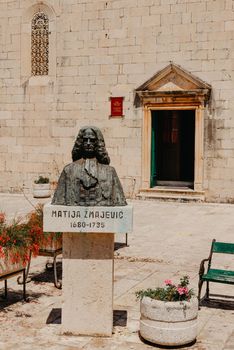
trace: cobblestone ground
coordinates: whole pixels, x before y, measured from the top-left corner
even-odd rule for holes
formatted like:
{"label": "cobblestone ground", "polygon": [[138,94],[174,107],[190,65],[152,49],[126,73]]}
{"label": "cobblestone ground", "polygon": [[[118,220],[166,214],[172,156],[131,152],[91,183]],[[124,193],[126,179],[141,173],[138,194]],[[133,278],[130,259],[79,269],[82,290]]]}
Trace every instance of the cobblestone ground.
{"label": "cobblestone ground", "polygon": [[[142,350],[159,348],[155,345],[144,342],[138,335],[139,323],[139,303],[135,297],[135,291],[143,288],[161,285],[165,279],[170,278],[176,281],[184,274],[189,274],[193,288],[197,293],[198,272],[200,259],[208,256],[210,244],[212,238],[231,242],[233,238],[234,218],[234,205],[200,204],[184,204],[143,201],[133,201],[134,211],[134,232],[128,237],[129,247],[124,246],[125,236],[116,235],[116,242],[114,280],[114,321],[113,336],[109,338],[98,338],[61,335],[61,312],[62,290],[56,289],[53,284],[53,272],[45,270],[46,257],[33,258],[30,274],[32,279],[27,285],[27,294],[29,298],[29,302],[22,301],[22,287],[17,284],[16,277],[9,280],[9,291],[8,302],[0,298],[0,320],[1,324],[0,341],[0,349],[7,350],[15,349],[22,350],[33,349],[100,350]],[[201,307],[199,314],[199,331],[196,343],[182,348],[194,350],[229,350],[234,349],[234,299],[222,299],[222,301],[213,301]],[[11,196],[1,195],[0,200],[0,208],[12,217],[18,214],[22,215],[32,209],[31,205],[21,196]],[[233,286],[213,284],[211,293],[230,295],[234,295]],[[233,268],[233,258],[221,261],[228,268]],[[62,271],[62,257],[57,260],[60,278]],[[3,281],[0,286],[3,295]]]}

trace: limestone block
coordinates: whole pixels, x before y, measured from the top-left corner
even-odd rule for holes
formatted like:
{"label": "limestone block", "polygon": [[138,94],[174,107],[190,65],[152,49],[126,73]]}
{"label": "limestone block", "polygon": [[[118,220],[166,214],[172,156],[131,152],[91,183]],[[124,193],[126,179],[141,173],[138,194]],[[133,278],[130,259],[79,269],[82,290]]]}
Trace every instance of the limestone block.
{"label": "limestone block", "polygon": [[233,100],[234,96],[234,90],[232,89],[228,90],[220,90],[220,98],[226,100]]}
{"label": "limestone block", "polygon": [[98,40],[98,47],[102,48],[113,47],[116,45],[116,39],[104,38],[100,38],[102,39]]}
{"label": "limestone block", "polygon": [[[170,11],[168,12],[175,13],[182,13],[182,14],[187,12],[187,5],[189,4],[183,3],[184,4],[180,4],[176,3],[178,4],[172,4],[170,8]],[[190,12],[189,10],[188,12]]]}
{"label": "limestone block", "polygon": [[204,49],[202,50],[198,50],[194,51],[192,55],[194,59],[205,60],[213,58],[214,57],[209,57],[209,55],[210,51]]}
{"label": "limestone block", "polygon": [[225,31],[233,31],[234,29],[234,21],[225,21]]}
{"label": "limestone block", "polygon": [[198,23],[197,26],[197,32],[212,32],[214,35],[214,32],[219,32],[223,31],[224,33],[224,21],[220,22],[210,22]]}
{"label": "limestone block", "polygon": [[7,146],[16,145],[16,137],[9,137],[4,136],[0,137],[0,145],[5,145]]}
{"label": "limestone block", "polygon": [[206,72],[209,71],[213,72],[214,70],[215,64],[215,60],[210,60],[210,59],[208,60],[203,60],[202,63],[202,71]]}
{"label": "limestone block", "polygon": [[101,65],[101,74],[107,75],[112,74],[116,74],[117,76],[119,69],[119,65],[114,65],[114,64],[109,66],[107,65]]}
{"label": "limestone block", "polygon": [[161,2],[161,0],[142,0],[141,3],[143,6],[154,6],[152,5],[158,6],[156,5],[160,6]]}
{"label": "limestone block", "polygon": [[[143,15],[147,17],[150,13],[153,14],[157,14],[161,12],[157,11],[158,12],[151,11],[152,9],[152,7],[147,6],[139,7],[140,6],[132,8],[130,10],[130,16],[138,16],[142,17]],[[153,7],[156,8],[156,6]]]}
{"label": "limestone block", "polygon": [[216,32],[211,32],[207,33],[208,37],[208,40],[210,41],[214,40],[212,41],[219,41],[232,40],[232,32],[229,32],[220,31]]}
{"label": "limestone block", "polygon": [[208,53],[208,59],[227,59],[229,58],[230,50],[226,47],[224,48],[216,49],[216,48],[214,49],[213,47],[213,50],[209,50]]}
{"label": "limestone block", "polygon": [[117,9],[105,9],[100,11],[99,12],[99,18],[111,19],[115,20],[117,18],[121,17],[121,10]]}
{"label": "limestone block", "polygon": [[103,10],[106,6],[105,7],[105,2],[95,1],[96,2],[90,1],[92,2],[87,2],[85,5],[85,10],[88,12],[95,10]]}
{"label": "limestone block", "polygon": [[103,27],[103,19],[96,19],[98,18],[90,20],[88,21],[89,25],[88,23],[88,29],[91,30],[101,30]]}
{"label": "limestone block", "polygon": [[225,2],[219,1],[208,1],[206,6],[205,2],[204,4],[206,7],[207,12],[208,11],[211,11],[216,12],[224,9],[225,7]]}
{"label": "limestone block", "polygon": [[123,1],[115,1],[112,5],[113,8],[129,8],[136,7],[136,0],[127,0],[129,1],[124,1],[124,3],[123,5]]}
{"label": "limestone block", "polygon": [[88,233],[80,235],[73,233],[64,233],[63,240],[63,294],[62,317],[62,331],[65,333],[96,336],[111,336],[113,324],[113,262],[114,240],[114,234],[107,233],[91,234]]}
{"label": "limestone block", "polygon": [[105,56],[107,55],[102,55],[98,54],[100,55],[90,57],[90,64],[113,64],[113,57],[111,55]]}
{"label": "limestone block", "polygon": [[[108,84],[113,85],[117,84],[117,76],[115,75],[101,75],[96,77],[96,82],[97,86],[96,87],[94,86],[92,87],[94,91],[95,89],[97,90],[96,95],[96,101],[100,101],[103,101],[104,97],[105,95],[106,97],[106,85]],[[100,85],[104,85],[104,86],[101,92],[100,90]],[[101,100],[99,98],[100,95],[102,95],[102,96]]]}
{"label": "limestone block", "polygon": [[139,74],[144,72],[144,64],[142,63],[143,64],[138,63],[138,64],[136,63],[134,64],[124,64],[123,67],[123,73],[126,74]]}
{"label": "limestone block", "polygon": [[11,119],[12,117],[12,112],[7,110],[3,110],[1,111],[0,112],[0,119],[4,120],[5,119]]}
{"label": "limestone block", "polygon": [[142,23],[143,27],[155,26],[160,25],[161,19],[160,15],[153,15],[149,16],[142,16]]}
{"label": "limestone block", "polygon": [[226,0],[225,7],[225,9],[229,9],[227,10],[233,9],[233,1],[231,0]]}
{"label": "limestone block", "polygon": [[161,17],[161,25],[166,26],[164,25],[173,24],[181,24],[182,22],[182,14],[175,13],[177,14],[162,14]]}
{"label": "limestone block", "polygon": [[128,28],[128,35],[131,36],[138,36],[136,35],[140,32],[142,32],[143,28],[141,26],[141,17],[137,16],[139,17],[130,17],[126,18],[126,24]]}
{"label": "limestone block", "polygon": [[155,0],[152,7],[151,5],[150,8],[150,14],[166,14],[170,13],[170,5],[168,4],[163,4],[165,3],[160,4],[159,2],[159,4],[155,4]]}
{"label": "limestone block", "polygon": [[192,14],[190,13],[182,13],[182,24],[188,24],[192,22]]}
{"label": "limestone block", "polygon": [[[175,41],[183,43],[186,42],[190,42],[191,40],[191,36],[190,32],[186,31],[181,31],[178,35],[176,32],[176,26],[171,27],[173,28],[174,36],[174,40],[177,40]],[[180,59],[180,62],[184,57],[185,54],[187,56],[185,57],[192,57],[191,52],[187,51],[185,52],[183,52],[179,59]],[[196,60],[193,60],[193,66],[195,61],[196,63]],[[186,59],[190,60],[188,58]],[[193,69],[195,69],[194,67]]]}

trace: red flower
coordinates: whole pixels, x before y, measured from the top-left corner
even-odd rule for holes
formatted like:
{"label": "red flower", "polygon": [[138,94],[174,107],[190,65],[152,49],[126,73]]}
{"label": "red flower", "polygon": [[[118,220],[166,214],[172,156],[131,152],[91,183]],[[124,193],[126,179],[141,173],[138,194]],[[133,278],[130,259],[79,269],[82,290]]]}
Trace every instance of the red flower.
{"label": "red flower", "polygon": [[5,221],[5,214],[1,212],[0,213],[0,224],[3,224]]}

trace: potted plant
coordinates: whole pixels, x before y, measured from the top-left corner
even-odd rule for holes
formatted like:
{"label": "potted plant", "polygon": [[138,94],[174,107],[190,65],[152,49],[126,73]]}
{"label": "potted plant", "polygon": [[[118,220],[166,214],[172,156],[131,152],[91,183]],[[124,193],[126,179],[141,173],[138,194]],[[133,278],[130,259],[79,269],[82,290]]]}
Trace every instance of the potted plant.
{"label": "potted plant", "polygon": [[27,223],[23,223],[20,219],[16,219],[11,223],[6,223],[5,213],[0,213],[0,277],[7,274],[18,270],[24,267],[29,263],[30,259],[30,251],[35,252],[35,248],[32,244],[29,233],[30,229]]}
{"label": "potted plant", "polygon": [[[62,253],[62,232],[43,232],[43,204],[38,204],[33,212],[30,213],[28,217],[28,223],[31,228],[31,232],[33,233],[33,236],[39,238],[37,241],[39,248],[38,255],[42,256],[53,257],[53,263],[46,262],[46,269],[54,269],[54,283],[57,288],[61,288],[62,284],[58,281],[57,274],[57,270],[56,259],[58,255]],[[34,234],[40,232],[40,234]]]}
{"label": "potted plant", "polygon": [[40,254],[40,250],[54,250],[62,248],[62,233],[58,232],[44,232],[43,229],[43,206],[42,204],[38,204],[35,208],[35,210],[28,214],[28,224],[31,228],[32,235],[36,238],[39,250],[39,254]]}
{"label": "potted plant", "polygon": [[194,294],[193,290],[188,288],[189,282],[189,276],[185,276],[180,279],[180,283],[176,285],[170,280],[165,280],[165,286],[153,289],[141,290],[136,292],[137,299],[140,299],[140,310],[141,314],[140,325],[140,335],[145,339],[156,344],[166,346],[178,346],[187,344],[192,342],[196,339],[197,333],[197,325],[198,301]]}
{"label": "potted plant", "polygon": [[38,179],[34,181],[33,188],[33,196],[36,198],[47,198],[51,196],[51,191],[50,187],[49,178],[47,177],[39,176],[39,178]]}

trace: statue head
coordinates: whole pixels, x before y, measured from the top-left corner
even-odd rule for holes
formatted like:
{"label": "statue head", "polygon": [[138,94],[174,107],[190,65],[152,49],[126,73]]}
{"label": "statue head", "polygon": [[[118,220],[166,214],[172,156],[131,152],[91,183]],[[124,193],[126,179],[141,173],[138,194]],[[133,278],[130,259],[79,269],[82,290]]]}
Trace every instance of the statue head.
{"label": "statue head", "polygon": [[102,164],[110,164],[110,159],[106,150],[103,136],[99,128],[92,126],[86,126],[81,128],[76,139],[72,152],[72,160],[75,161],[82,158],[97,158],[98,162]]}

